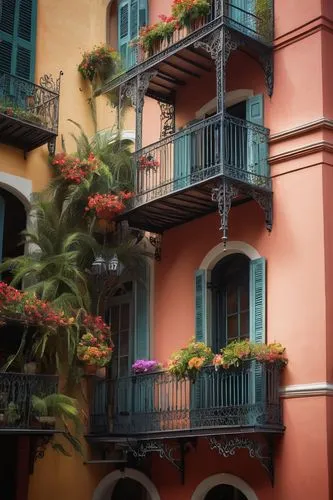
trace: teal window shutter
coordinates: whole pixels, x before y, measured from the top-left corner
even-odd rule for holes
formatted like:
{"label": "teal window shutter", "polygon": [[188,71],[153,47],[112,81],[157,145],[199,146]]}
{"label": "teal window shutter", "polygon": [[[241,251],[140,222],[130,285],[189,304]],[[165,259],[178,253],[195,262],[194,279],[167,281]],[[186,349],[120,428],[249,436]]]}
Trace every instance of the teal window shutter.
{"label": "teal window shutter", "polygon": [[148,17],[147,4],[147,0],[120,0],[118,8],[118,49],[121,56],[124,67],[127,69],[134,66],[137,61],[135,47],[131,47],[130,43],[133,39],[138,38],[140,27],[147,24]]}
{"label": "teal window shutter", "polygon": [[150,351],[150,322],[149,299],[149,265],[146,263],[139,268],[139,278],[135,283],[135,331],[134,354],[134,359],[149,359]]}
{"label": "teal window shutter", "polygon": [[37,0],[6,0],[2,6],[2,14],[0,20],[0,71],[18,76],[30,81],[34,81],[35,63],[36,41],[37,5]]}
{"label": "teal window shutter", "polygon": [[207,271],[203,269],[200,269],[195,272],[195,337],[198,342],[207,342]]}
{"label": "teal window shutter", "polygon": [[[268,143],[261,140],[263,138],[256,131],[249,128],[248,130],[247,145],[248,143],[247,152],[248,171],[259,175],[268,176]],[[257,125],[264,126],[264,98],[263,93],[249,98],[246,102],[246,120]]]}
{"label": "teal window shutter", "polygon": [[[265,258],[258,258],[250,262],[250,341],[257,343],[264,343],[266,339],[266,262]],[[263,375],[263,368],[260,363],[256,363],[253,378],[253,403],[263,403],[265,392],[265,383]]]}

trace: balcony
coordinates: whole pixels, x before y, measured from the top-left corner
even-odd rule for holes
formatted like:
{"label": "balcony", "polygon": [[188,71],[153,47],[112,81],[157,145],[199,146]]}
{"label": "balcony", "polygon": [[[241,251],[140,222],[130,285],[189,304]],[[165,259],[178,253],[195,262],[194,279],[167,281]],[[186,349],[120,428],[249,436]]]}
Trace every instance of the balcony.
{"label": "balcony", "polygon": [[[58,376],[40,375],[30,375],[19,373],[0,373],[0,434],[5,433],[15,433],[32,434],[47,433],[38,420],[35,418],[32,406],[32,395],[42,398],[57,391],[58,381]],[[51,429],[47,432],[53,432]]]}
{"label": "balcony", "polygon": [[233,203],[239,203],[255,197],[259,194],[271,194],[271,184],[268,161],[268,130],[253,123],[228,115],[217,114],[213,117],[201,121],[140,150],[134,154],[134,169],[136,173],[136,195],[124,216],[132,227],[157,233],[217,210],[218,200],[212,198],[212,192],[221,178],[229,180],[234,184],[235,197]]}
{"label": "balcony", "polygon": [[0,73],[0,142],[7,145],[23,150],[26,153],[47,143],[51,143],[56,139],[58,128],[59,90],[59,80],[54,83],[51,78],[47,76],[41,79],[45,86],[36,85],[23,79],[1,72]]}
{"label": "balcony", "polygon": [[[117,75],[104,85],[103,92],[108,92],[128,82],[144,72],[153,71],[146,93],[150,96],[162,102],[168,102],[179,85],[184,85],[188,79],[194,77],[198,78],[207,71],[209,71],[210,59],[206,52],[213,53],[217,48],[217,42],[212,45],[209,37],[219,34],[222,29],[228,34],[229,42],[224,44],[224,51],[234,50],[239,45],[252,54],[260,54],[260,59],[270,56],[273,37],[273,1],[269,0],[263,3],[258,0],[248,0],[244,9],[231,0],[211,0],[211,10],[207,17],[194,23],[189,27],[185,27],[175,31],[171,37],[156,43],[152,51],[148,53],[134,47],[129,47],[124,63],[126,71]],[[262,64],[266,73],[266,64]]]}
{"label": "balcony", "polygon": [[160,372],[144,375],[130,376],[113,381],[109,380],[96,381],[91,419],[90,436],[116,442],[129,438],[135,439],[196,436],[245,433],[253,432],[260,433],[278,433],[284,431],[279,394],[279,386],[280,372],[277,366],[252,361],[244,363],[239,369],[215,371],[212,366],[201,371],[194,384],[189,380],[178,380],[167,372]]}

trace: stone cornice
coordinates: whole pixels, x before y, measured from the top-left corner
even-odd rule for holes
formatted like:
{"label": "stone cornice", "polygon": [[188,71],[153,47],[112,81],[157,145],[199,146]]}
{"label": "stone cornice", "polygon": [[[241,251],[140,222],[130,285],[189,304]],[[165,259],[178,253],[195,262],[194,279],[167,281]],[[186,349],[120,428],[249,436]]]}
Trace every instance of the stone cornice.
{"label": "stone cornice", "polygon": [[279,50],[287,46],[297,42],[316,33],[321,31],[325,31],[333,34],[333,22],[329,19],[323,16],[314,19],[311,21],[290,31],[290,32],[284,34],[274,40],[274,50]]}
{"label": "stone cornice", "polygon": [[285,386],[280,389],[280,394],[282,398],[299,398],[319,396],[333,396],[333,384],[326,382],[315,382],[317,383],[300,384]]}
{"label": "stone cornice", "polygon": [[324,129],[333,131],[333,120],[330,120],[323,117],[317,120],[303,124],[294,128],[274,134],[271,135],[269,140],[270,144],[274,144],[283,141],[287,139],[293,139],[302,135],[309,133],[316,132],[319,130],[324,130]]}

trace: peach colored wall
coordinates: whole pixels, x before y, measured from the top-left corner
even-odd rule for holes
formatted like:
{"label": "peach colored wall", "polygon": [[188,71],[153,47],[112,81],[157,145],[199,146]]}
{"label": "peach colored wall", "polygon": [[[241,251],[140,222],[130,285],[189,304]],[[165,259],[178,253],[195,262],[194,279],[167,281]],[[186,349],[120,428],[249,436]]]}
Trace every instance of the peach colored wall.
{"label": "peach colored wall", "polygon": [[[297,173],[279,177],[274,182],[274,224],[272,233],[268,234],[264,228],[264,218],[261,210],[254,202],[233,208],[230,215],[230,240],[243,241],[253,246],[268,262],[267,288],[268,292],[267,307],[267,341],[281,341],[286,346],[291,362],[286,375],[286,383],[302,383],[326,380],[325,356],[326,342],[325,317],[325,282],[322,192],[322,168],[317,168],[302,171],[302,179]],[[194,273],[209,250],[220,242],[219,221],[217,213],[165,232],[163,239],[163,257],[161,262],[156,264],[155,275],[154,356],[162,361],[194,335]],[[305,352],[311,352],[311,363],[304,363]],[[313,350],[314,331],[317,349]]]}
{"label": "peach colored wall", "polygon": [[275,39],[279,40],[280,37],[296,30],[310,23],[321,15],[322,11],[322,0],[302,0],[301,9],[299,0],[290,0],[287,5],[285,0],[274,0],[275,22]]}

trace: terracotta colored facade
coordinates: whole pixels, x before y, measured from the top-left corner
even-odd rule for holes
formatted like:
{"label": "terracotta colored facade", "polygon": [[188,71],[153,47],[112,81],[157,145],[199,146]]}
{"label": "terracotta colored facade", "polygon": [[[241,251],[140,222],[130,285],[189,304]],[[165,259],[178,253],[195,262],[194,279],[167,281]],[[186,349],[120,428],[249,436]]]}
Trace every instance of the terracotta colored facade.
{"label": "terracotta colored facade", "polygon": [[[265,342],[280,342],[286,347],[289,361],[280,383],[284,431],[263,433],[260,429],[252,429],[252,434],[229,429],[211,433],[197,429],[186,434],[146,434],[144,442],[154,440],[173,449],[178,466],[180,444],[184,445],[183,477],[173,463],[155,453],[147,453],[145,460],[135,461],[130,453],[127,463],[115,463],[114,454],[129,440],[141,442],[135,433],[119,439],[112,434],[112,424],[108,423],[108,431],[98,435],[88,428],[84,460],[88,462],[99,445],[110,447],[112,459],[95,464],[86,464],[81,457],[63,458],[47,448],[44,459],[36,461],[33,470],[28,471],[26,458],[31,452],[27,438],[17,438],[18,451],[16,500],[56,500],[60,498],[76,500],[106,500],[122,498],[139,498],[147,500],[194,500],[220,498],[235,500],[276,500],[312,499],[329,500],[333,497],[333,391],[332,327],[333,224],[332,220],[333,106],[331,55],[333,51],[333,3],[327,0],[288,1],[274,0],[274,42],[269,48],[259,41],[253,54],[246,44],[231,52],[226,69],[224,108],[244,102],[253,96],[264,95],[264,127],[269,128],[268,153],[272,191],[273,226],[271,233],[265,230],[265,213],[251,195],[230,209],[228,240],[224,253],[220,230],[221,218],[216,207],[208,213],[195,213],[191,219],[162,230],[161,259],[150,264],[147,357],[163,362],[195,335],[196,303],[194,289],[195,272],[199,269],[211,269],[228,255],[243,254],[254,260],[261,257],[266,258]],[[60,136],[64,135],[68,150],[75,148],[69,134],[73,129],[68,118],[78,121],[91,136],[94,129],[87,102],[89,90],[81,80],[77,68],[82,51],[106,40],[116,46],[118,42],[118,9],[116,2],[81,0],[61,1],[38,0],[35,81],[44,73],[64,73],[61,83],[57,147],[60,148]],[[173,91],[175,130],[180,130],[195,119],[216,113],[217,81],[215,63],[202,55],[194,57],[197,63],[210,71],[180,61],[181,71],[165,72],[185,81]],[[0,144],[0,188],[14,194],[27,210],[29,206],[29,195],[45,186],[50,176],[46,144],[24,157],[22,151]],[[269,457],[274,465],[274,483],[258,458],[251,458],[247,449],[236,449],[232,456],[222,457],[211,446],[208,438],[212,436],[250,439],[252,443],[267,441]],[[160,140],[160,109],[155,96],[144,98],[142,125],[143,133],[142,146],[146,147]],[[99,131],[114,125],[116,113],[101,95],[97,108]],[[274,83],[272,97],[268,95],[261,58],[263,45],[267,49],[274,67]],[[171,1],[148,0],[149,24],[157,22],[159,14],[171,12]],[[131,109],[125,117],[124,130],[135,139],[135,110]],[[141,220],[138,206],[128,217],[129,223]],[[128,481],[127,497],[118,489],[122,479]],[[210,493],[215,487],[225,484],[230,487],[215,494]],[[93,405],[93,393],[91,387],[89,404]],[[133,329],[131,342],[138,342]],[[142,230],[152,230],[140,222]],[[130,356],[135,360],[134,345]],[[130,481],[140,485],[139,491]]]}

